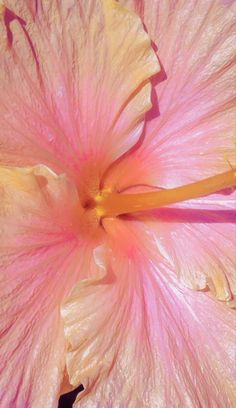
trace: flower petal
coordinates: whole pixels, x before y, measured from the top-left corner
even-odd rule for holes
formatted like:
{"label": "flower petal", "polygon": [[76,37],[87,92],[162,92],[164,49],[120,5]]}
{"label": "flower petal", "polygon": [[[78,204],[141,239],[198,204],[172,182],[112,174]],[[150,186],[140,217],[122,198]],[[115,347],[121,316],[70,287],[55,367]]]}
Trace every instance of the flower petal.
{"label": "flower petal", "polygon": [[[157,100],[146,127],[144,142],[141,147],[117,167],[106,184],[117,185],[118,190],[137,183],[144,183],[162,187],[172,187],[198,180],[225,171],[229,169],[229,163],[236,164],[235,138],[236,116],[236,107],[235,102],[236,90],[234,85],[236,81],[236,5],[235,1],[226,7],[223,1],[168,0],[164,2],[143,0],[139,1],[133,0],[123,3],[131,5],[143,18],[149,34],[158,47],[158,56],[163,67],[162,72],[156,81],[155,94],[152,98]],[[126,174],[125,180],[120,174]]]}
{"label": "flower petal", "polygon": [[219,300],[227,302],[230,306],[235,307],[236,291],[236,278],[235,274],[236,258],[235,248],[236,244],[236,212],[235,208],[236,194],[229,194],[231,195],[215,194],[210,197],[194,200],[167,208],[160,209],[155,211],[137,214],[137,219],[143,223],[140,229],[140,235],[148,231],[147,241],[155,242],[156,249],[163,257],[169,265],[169,267],[174,269],[182,283],[188,287],[195,290],[210,290],[213,295]]}
{"label": "flower petal", "polygon": [[7,16],[4,20],[10,39],[8,50],[2,50],[1,79],[1,161],[8,164],[43,163],[54,169],[78,170],[79,162],[90,157],[93,161],[99,156],[106,165],[130,148],[139,139],[143,126],[142,122],[145,112],[151,107],[149,77],[155,74],[159,69],[158,61],[139,17],[113,0],[83,0],[79,2],[74,0],[63,2],[41,0],[38,4],[36,17],[29,6],[30,2],[8,0]]}
{"label": "flower petal", "polygon": [[[105,182],[105,186],[122,190],[137,184],[168,188],[175,187],[229,170],[229,163],[236,164],[235,136],[236,118],[235,98],[236,62],[235,56],[236,46],[236,3],[226,6],[221,1],[157,1],[149,2],[144,0],[127,2],[143,17],[149,33],[158,46],[158,53],[167,78],[160,77],[156,89],[160,115],[157,117],[157,107],[149,118],[143,143],[137,150],[118,164],[110,173]],[[150,234],[156,243],[158,251],[163,254],[168,262],[176,271],[184,284],[194,289],[210,289],[219,300],[232,302],[236,291],[235,272],[236,258],[235,193],[229,190],[228,195],[220,194],[194,201],[179,204],[171,208],[141,215],[137,217],[149,224]]]}
{"label": "flower petal", "polygon": [[114,240],[113,253],[103,261],[103,266],[106,270],[104,277],[82,283],[77,286],[64,304],[62,311],[65,322],[65,332],[68,343],[67,366],[71,383],[75,386],[81,382],[85,385],[85,391],[79,395],[73,407],[146,407],[178,407],[199,408],[208,406],[233,408],[236,401],[236,391],[234,360],[235,356],[235,315],[232,310],[211,299],[204,293],[194,292],[180,286],[174,273],[165,264],[153,247],[145,245],[145,236],[139,240],[136,228],[130,222],[128,226],[118,220],[106,221],[106,228]]}
{"label": "flower petal", "polygon": [[59,310],[59,304],[78,278],[79,252],[80,247],[76,222],[78,199],[76,192],[63,176],[57,176],[45,167],[38,166],[33,168],[22,169],[14,168],[0,168],[0,302],[1,306],[0,321],[0,334],[1,338],[0,349],[1,356],[0,369],[0,403],[2,407],[17,408],[30,407],[39,408],[43,406],[48,408],[57,407],[60,387],[65,365],[65,349],[63,331]]}

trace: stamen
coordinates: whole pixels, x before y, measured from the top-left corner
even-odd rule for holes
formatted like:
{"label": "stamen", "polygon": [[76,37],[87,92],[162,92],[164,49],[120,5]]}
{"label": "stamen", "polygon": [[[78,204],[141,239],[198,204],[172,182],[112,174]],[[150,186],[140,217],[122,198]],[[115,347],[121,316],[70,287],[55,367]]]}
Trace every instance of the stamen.
{"label": "stamen", "polygon": [[99,217],[115,217],[124,214],[128,214],[141,211],[154,209],[179,202],[212,194],[227,188],[231,188],[236,186],[236,170],[232,170],[212,177],[207,178],[197,182],[175,188],[158,191],[136,194],[123,194],[106,191],[101,192],[95,199],[97,213]]}

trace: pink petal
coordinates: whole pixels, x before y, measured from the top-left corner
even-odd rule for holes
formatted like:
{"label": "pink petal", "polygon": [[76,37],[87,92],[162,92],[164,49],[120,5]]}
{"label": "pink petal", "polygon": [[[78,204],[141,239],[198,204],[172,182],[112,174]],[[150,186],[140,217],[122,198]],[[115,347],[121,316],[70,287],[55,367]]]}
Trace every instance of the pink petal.
{"label": "pink petal", "polygon": [[[234,141],[234,135],[236,112],[234,104],[236,71],[235,61],[236,39],[234,5],[225,8],[220,2],[169,2],[145,2],[139,2],[144,6],[138,9],[144,16],[149,32],[158,44],[158,54],[166,72],[167,79],[157,85],[158,100],[160,115],[149,122],[146,128],[146,137],[141,147],[111,171],[106,181],[106,187],[115,186],[119,191],[133,184],[146,184],[167,187],[172,187],[199,180],[229,169],[229,162],[236,163],[236,155]],[[199,200],[179,204],[173,208],[140,215],[139,219],[149,223],[152,236],[157,245],[157,250],[164,255],[168,262],[175,270],[184,284],[195,289],[210,289],[219,300],[233,302],[236,291],[235,270],[236,259],[235,250],[236,241],[235,210],[235,195],[231,191],[227,195],[221,194]],[[178,29],[181,23],[184,31]]]}
{"label": "pink petal", "polygon": [[236,307],[236,278],[235,274],[236,256],[235,250],[236,244],[236,215],[235,206],[236,194],[225,195],[215,194],[215,195],[197,200],[193,200],[173,206],[152,211],[136,214],[136,219],[141,220],[140,229],[140,234],[143,235],[148,231],[147,244],[155,242],[156,251],[164,258],[169,267],[173,269],[182,283],[189,288],[196,290],[209,290],[218,300],[227,302],[232,307]]}
{"label": "pink petal", "polygon": [[30,407],[39,408],[46,407],[50,408],[57,407],[61,382],[63,377],[65,365],[65,346],[61,320],[59,310],[60,303],[67,294],[78,278],[79,261],[81,257],[78,225],[75,221],[79,214],[77,193],[67,181],[64,176],[57,176],[42,166],[26,169],[8,168],[0,168],[0,195],[1,199],[0,212],[0,259],[0,280],[1,306],[0,329],[1,342],[0,349],[1,356],[0,371],[0,407],[23,408]]}
{"label": "pink petal", "polygon": [[9,0],[5,3],[8,7],[6,29],[10,30],[7,49],[2,49],[1,80],[1,115],[0,119],[1,133],[1,162],[22,165],[42,162],[57,171],[61,169],[73,172],[73,178],[81,167],[81,161],[93,163],[99,159],[104,168],[116,158],[131,147],[139,138],[143,128],[143,119],[145,112],[151,107],[150,96],[151,87],[148,79],[159,70],[159,65],[155,54],[151,47],[149,38],[143,28],[140,19],[132,12],[126,9],[113,0],[88,0],[59,2],[55,0],[38,2],[37,14],[31,2]]}
{"label": "pink petal", "polygon": [[235,404],[236,373],[234,366],[236,336],[235,331],[235,315],[232,310],[213,300],[207,294],[195,292],[180,286],[173,271],[168,267],[153,245],[146,241],[146,236],[140,237],[138,227],[133,223],[115,220],[107,221],[105,227],[110,236],[112,251],[99,259],[104,271],[95,279],[82,282],[76,287],[63,306],[62,313],[65,323],[65,333],[68,343],[67,366],[71,383],[75,386],[81,382],[85,385],[85,391],[78,396],[75,407],[152,407],[178,407],[199,408],[211,406],[217,408],[233,408]]}
{"label": "pink petal", "polygon": [[134,7],[144,19],[148,32],[158,48],[158,56],[163,67],[162,72],[156,79],[155,93],[157,102],[149,117],[143,144],[137,151],[118,165],[105,184],[114,184],[119,189],[138,183],[143,183],[166,187],[170,187],[180,185],[222,172],[229,169],[229,161],[233,166],[236,162],[235,143],[236,111],[235,101],[236,93],[236,62],[235,58],[236,46],[236,5],[235,1],[227,7],[221,1],[169,0],[164,2],[158,1],[140,1],[132,0],[124,3]]}

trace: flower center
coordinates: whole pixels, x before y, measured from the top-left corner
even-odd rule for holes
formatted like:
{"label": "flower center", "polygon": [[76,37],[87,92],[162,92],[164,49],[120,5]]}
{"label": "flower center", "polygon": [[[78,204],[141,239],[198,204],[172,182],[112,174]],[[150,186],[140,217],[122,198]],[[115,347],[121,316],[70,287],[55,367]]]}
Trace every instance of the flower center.
{"label": "flower center", "polygon": [[218,192],[224,189],[236,186],[236,170],[231,170],[202,180],[197,182],[175,188],[145,193],[133,194],[123,194],[105,190],[101,191],[94,199],[94,204],[98,217],[102,218],[107,217],[115,217],[124,214],[128,214],[141,211],[155,209],[164,206],[187,200],[204,196]]}

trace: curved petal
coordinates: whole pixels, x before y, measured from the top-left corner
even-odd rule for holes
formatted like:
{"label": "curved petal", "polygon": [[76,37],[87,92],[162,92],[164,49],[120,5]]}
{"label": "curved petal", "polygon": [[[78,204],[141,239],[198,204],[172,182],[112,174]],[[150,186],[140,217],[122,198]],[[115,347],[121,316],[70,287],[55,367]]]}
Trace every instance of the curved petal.
{"label": "curved petal", "polygon": [[71,0],[64,2],[40,0],[37,4],[37,13],[33,12],[29,2],[8,0],[4,18],[2,22],[8,34],[8,49],[2,49],[1,80],[1,131],[0,142],[1,162],[19,164],[45,163],[55,170],[77,171],[81,162],[102,160],[105,166],[131,147],[138,139],[142,131],[144,114],[151,107],[149,77],[158,71],[159,65],[147,35],[138,16],[122,6],[114,0]]}
{"label": "curved petal", "polygon": [[[112,169],[105,183],[106,187],[110,186],[122,190],[130,186],[146,184],[161,187],[174,187],[228,170],[229,163],[236,164],[235,135],[236,117],[235,98],[236,61],[235,56],[236,33],[235,26],[235,1],[227,6],[220,1],[193,1],[185,2],[181,0],[161,2],[135,1],[125,2],[134,8],[144,20],[150,35],[158,46],[158,54],[165,71],[165,80],[160,76],[156,88],[158,97],[159,117],[154,109],[146,126],[145,137],[142,146]],[[229,301],[233,307],[236,289],[235,274],[235,242],[236,238],[235,221],[235,193],[229,191],[228,195],[220,194],[194,201],[182,203],[174,207],[140,215],[139,219],[149,223],[150,233],[157,245],[157,249],[177,272],[184,284],[195,289],[210,289],[219,300]]]}
{"label": "curved petal", "polygon": [[155,211],[148,211],[137,215],[136,219],[142,222],[140,229],[140,234],[148,234],[146,239],[150,243],[155,242],[156,249],[163,257],[170,267],[174,269],[181,282],[188,287],[195,290],[210,290],[213,295],[219,300],[227,302],[232,307],[236,307],[236,278],[235,274],[236,260],[236,255],[235,251],[236,243],[236,208],[235,210],[236,196],[235,192],[228,195],[215,194],[210,197],[194,200],[167,208],[163,208]]}
{"label": "curved petal", "polygon": [[[143,144],[137,151],[119,165],[110,176],[107,184],[115,185],[120,189],[138,183],[144,183],[164,187],[173,187],[229,170],[229,162],[236,165],[235,140],[236,114],[235,100],[236,94],[235,84],[236,80],[236,1],[232,2],[226,6],[223,1],[168,0],[164,2],[143,0],[123,1],[135,9],[143,18],[149,34],[158,47],[158,55],[163,68],[161,74],[156,80],[155,93],[152,100],[156,100],[155,107],[149,116]],[[125,178],[120,176],[124,174]]]}
{"label": "curved petal", "polygon": [[0,321],[0,351],[1,355],[0,370],[0,406],[12,408],[40,407],[57,408],[59,392],[65,366],[65,350],[63,330],[59,310],[60,302],[69,291],[78,277],[79,262],[81,257],[77,218],[79,214],[77,209],[78,205],[78,199],[76,191],[66,180],[64,176],[57,176],[42,165],[32,168],[25,169],[13,168],[0,168],[0,302],[1,306]]}
{"label": "curved petal", "polygon": [[234,360],[235,356],[235,315],[232,310],[213,300],[207,294],[193,291],[181,287],[171,269],[167,267],[152,245],[145,245],[145,237],[138,238],[137,230],[131,223],[127,226],[118,220],[106,221],[106,228],[113,240],[113,253],[104,260],[103,267],[107,270],[106,278],[79,283],[63,306],[62,312],[65,323],[65,332],[68,343],[67,365],[71,382],[75,385],[83,381],[86,390],[78,396],[75,407],[101,406],[114,407],[179,407],[198,408],[211,406],[217,408],[224,407],[233,408],[236,401],[236,389]]}

